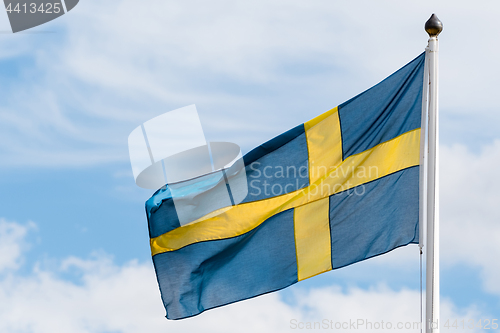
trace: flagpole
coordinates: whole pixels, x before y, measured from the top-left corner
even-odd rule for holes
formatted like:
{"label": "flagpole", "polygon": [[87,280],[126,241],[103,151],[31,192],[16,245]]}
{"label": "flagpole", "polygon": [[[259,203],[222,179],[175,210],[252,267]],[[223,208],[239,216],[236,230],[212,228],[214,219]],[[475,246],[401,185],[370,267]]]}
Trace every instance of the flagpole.
{"label": "flagpole", "polygon": [[[421,324],[425,322],[423,312],[423,264],[423,254],[425,226],[427,219],[426,213],[427,209],[427,159],[428,161],[427,153],[426,140],[428,116],[428,101],[429,79],[429,70],[428,66],[429,62],[429,49],[427,46],[425,50],[424,73],[422,95],[421,125],[420,136],[420,143],[419,194],[419,258],[420,280],[420,320]],[[423,332],[423,326],[420,331]]]}
{"label": "flagpole", "polygon": [[444,27],[441,22],[434,13],[425,24],[425,29],[430,38],[428,43],[429,69],[429,104],[428,147],[429,151],[428,158],[427,214],[426,271],[426,314],[425,329],[426,333],[438,333],[440,324],[439,319],[440,296],[439,279],[439,128],[438,105],[438,50],[439,46],[437,37]]}

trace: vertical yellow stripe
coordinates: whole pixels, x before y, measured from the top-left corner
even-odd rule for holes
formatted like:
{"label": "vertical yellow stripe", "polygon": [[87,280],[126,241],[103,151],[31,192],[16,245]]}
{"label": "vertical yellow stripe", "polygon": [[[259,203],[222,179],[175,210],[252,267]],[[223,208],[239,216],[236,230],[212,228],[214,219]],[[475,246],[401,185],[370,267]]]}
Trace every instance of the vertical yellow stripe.
{"label": "vertical yellow stripe", "polygon": [[300,281],[321,273],[332,269],[331,258],[331,240],[329,222],[329,197],[298,207],[294,209],[294,225],[298,276],[298,280]]}
{"label": "vertical yellow stripe", "polygon": [[309,156],[309,180],[311,184],[325,175],[330,171],[339,165],[342,161],[342,148],[340,123],[338,113],[338,107],[337,107],[309,121],[304,124],[307,140]]}

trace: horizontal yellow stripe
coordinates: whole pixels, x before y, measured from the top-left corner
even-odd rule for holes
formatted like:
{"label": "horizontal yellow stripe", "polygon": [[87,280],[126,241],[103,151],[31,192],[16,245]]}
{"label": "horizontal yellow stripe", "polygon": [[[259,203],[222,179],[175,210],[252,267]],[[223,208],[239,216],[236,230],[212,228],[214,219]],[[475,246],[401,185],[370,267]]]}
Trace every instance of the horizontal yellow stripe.
{"label": "horizontal yellow stripe", "polygon": [[297,265],[298,279],[300,281],[332,269],[330,224],[329,217],[329,198],[327,197],[299,207],[294,209],[294,225]]}
{"label": "horizontal yellow stripe", "polygon": [[415,129],[374,147],[359,154],[350,156],[336,168],[332,167],[325,175],[306,188],[280,196],[258,201],[238,205],[217,216],[195,223],[182,226],[150,240],[153,255],[165,252],[177,250],[185,246],[198,242],[230,238],[241,235],[255,228],[268,218],[280,212],[306,204],[372,181],[390,174],[419,164],[420,129]]}
{"label": "horizontal yellow stripe", "polygon": [[333,167],[337,167],[342,161],[342,147],[340,122],[338,112],[338,107],[337,107],[305,123],[304,125],[307,141],[309,160],[309,178],[311,184],[324,176]]}

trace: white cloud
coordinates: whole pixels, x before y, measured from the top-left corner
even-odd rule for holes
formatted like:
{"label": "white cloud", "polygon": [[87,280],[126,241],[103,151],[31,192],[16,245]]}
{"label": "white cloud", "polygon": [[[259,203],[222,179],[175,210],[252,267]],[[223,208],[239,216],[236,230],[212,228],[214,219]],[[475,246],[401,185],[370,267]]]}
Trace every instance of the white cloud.
{"label": "white cloud", "polygon": [[[394,325],[400,322],[413,324],[419,320],[419,295],[417,291],[405,289],[395,291],[384,285],[374,286],[367,290],[353,287],[346,290],[333,286],[305,290],[297,286],[291,287],[292,299],[285,302],[282,298],[283,293],[273,293],[209,311],[189,319],[177,321],[169,321],[165,319],[152,264],[132,261],[120,266],[104,254],[95,254],[89,259],[71,257],[64,259],[57,267],[43,268],[39,262],[29,274],[19,274],[11,265],[0,277],[0,331],[7,333],[31,332],[36,333],[69,332],[77,333],[118,332],[128,333],[151,332],[225,332],[295,332],[300,325],[317,322],[323,325],[362,320],[374,323],[390,322]],[[457,309],[450,300],[443,300],[442,307],[442,319],[473,319],[486,318],[488,314],[478,312],[475,308]],[[14,233],[10,233],[1,240],[20,245],[24,238]],[[0,228],[25,228],[17,224],[2,221]],[[19,259],[19,254],[8,252],[1,257]],[[416,330],[393,330],[416,332]]]}
{"label": "white cloud", "polygon": [[483,146],[474,151],[461,145],[447,146],[442,147],[441,183],[442,221],[441,236],[442,262],[444,266],[464,262],[481,270],[486,290],[500,294],[500,267],[497,263],[500,256],[500,247],[498,241],[500,237],[500,212],[497,207],[500,200],[500,176],[497,171],[497,166],[500,162],[500,141],[497,140],[489,145]]}
{"label": "white cloud", "polygon": [[24,239],[29,230],[34,228],[34,223],[29,223],[26,225],[21,225],[17,223],[7,221],[0,217],[0,274],[4,271],[17,269],[22,262],[23,249],[24,251],[27,245],[24,243]]}

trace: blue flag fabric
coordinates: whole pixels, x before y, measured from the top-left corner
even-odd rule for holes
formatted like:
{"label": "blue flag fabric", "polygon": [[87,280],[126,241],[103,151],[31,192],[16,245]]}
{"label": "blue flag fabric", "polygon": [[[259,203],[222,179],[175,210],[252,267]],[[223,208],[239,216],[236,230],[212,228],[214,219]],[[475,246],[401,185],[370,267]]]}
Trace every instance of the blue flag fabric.
{"label": "blue flag fabric", "polygon": [[315,275],[383,254],[398,247],[418,242],[420,119],[425,53],[414,60],[375,86],[333,109],[284,133],[256,148],[244,156],[248,187],[248,194],[244,201],[215,216],[208,216],[192,224],[180,225],[168,185],[157,191],[146,203],[153,261],[164,305],[169,319],[180,319],[196,315],[206,310],[278,290]]}

